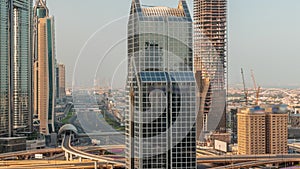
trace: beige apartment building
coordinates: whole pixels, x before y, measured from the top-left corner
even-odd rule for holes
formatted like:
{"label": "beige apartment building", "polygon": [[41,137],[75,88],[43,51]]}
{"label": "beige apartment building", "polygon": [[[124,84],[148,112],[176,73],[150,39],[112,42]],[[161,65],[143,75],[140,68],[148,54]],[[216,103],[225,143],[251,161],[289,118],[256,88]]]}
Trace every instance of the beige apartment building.
{"label": "beige apartment building", "polygon": [[265,125],[266,121],[266,114],[262,111],[252,111],[252,109],[248,108],[238,109],[238,115],[237,113],[238,119],[238,153],[241,154],[265,154],[266,150],[266,135],[265,137],[266,129]]}
{"label": "beige apartment building", "polygon": [[288,113],[280,113],[268,112],[267,110],[266,115],[266,136],[267,140],[266,145],[266,153],[269,154],[284,154],[288,153],[288,146],[287,148],[288,140],[288,129],[287,124],[288,126]]}
{"label": "beige apartment building", "polygon": [[268,106],[263,108],[259,107],[251,108],[242,108],[238,110],[238,153],[241,154],[286,154],[288,151],[287,147],[288,131],[287,127],[288,123],[288,115],[284,105],[277,105],[272,107]]}

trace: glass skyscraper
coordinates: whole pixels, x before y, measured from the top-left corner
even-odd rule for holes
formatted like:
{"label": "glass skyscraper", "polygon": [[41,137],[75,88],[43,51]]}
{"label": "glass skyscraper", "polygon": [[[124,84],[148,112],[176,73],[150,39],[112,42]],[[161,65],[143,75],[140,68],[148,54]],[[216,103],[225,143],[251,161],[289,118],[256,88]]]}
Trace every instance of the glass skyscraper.
{"label": "glass skyscraper", "polygon": [[34,10],[34,22],[35,20],[34,29],[34,59],[35,57],[34,66],[34,111],[38,116],[40,123],[39,129],[41,133],[48,135],[53,132],[55,132],[54,123],[54,116],[56,85],[55,53],[54,24],[54,18],[49,16],[48,8],[46,6],[46,2],[42,0],[38,0],[35,5]]}
{"label": "glass skyscraper", "polygon": [[226,7],[227,5],[227,0],[194,0],[194,69],[197,82],[197,86],[199,86],[199,92],[198,94],[200,102],[197,118],[197,139],[205,136],[200,134],[208,133],[212,131],[224,131],[226,126],[225,114],[226,110],[226,69],[227,71],[226,63],[227,39],[226,35],[227,27],[226,17],[227,11]]}
{"label": "glass skyscraper", "polygon": [[0,135],[7,135],[11,136],[14,132],[28,132],[32,130],[32,83],[31,85],[32,77],[32,57],[31,52],[32,47],[31,43],[32,9],[32,0],[1,0],[0,9],[1,10],[0,17],[1,34],[0,38],[1,42],[0,61],[1,66],[0,73],[1,86],[0,93],[1,97],[0,102],[1,105],[0,110]]}
{"label": "glass skyscraper", "polygon": [[9,41],[10,37],[9,32],[9,8],[10,2],[7,0],[0,0],[0,44],[1,42],[0,49],[0,136],[7,135],[9,132],[10,126],[9,128],[10,109],[10,105],[9,107],[10,101],[10,72],[9,68],[10,68],[9,64],[10,60],[10,52],[9,45],[10,47]]}
{"label": "glass skyscraper", "polygon": [[130,169],[146,169],[165,168],[169,169],[184,168],[189,169],[196,168],[196,133],[195,129],[196,95],[196,87],[193,69],[193,26],[191,17],[185,0],[180,0],[178,8],[142,6],[139,0],[133,0],[132,3],[128,25],[128,54],[127,99],[128,105],[125,117],[126,121],[125,125],[126,129],[126,167]]}

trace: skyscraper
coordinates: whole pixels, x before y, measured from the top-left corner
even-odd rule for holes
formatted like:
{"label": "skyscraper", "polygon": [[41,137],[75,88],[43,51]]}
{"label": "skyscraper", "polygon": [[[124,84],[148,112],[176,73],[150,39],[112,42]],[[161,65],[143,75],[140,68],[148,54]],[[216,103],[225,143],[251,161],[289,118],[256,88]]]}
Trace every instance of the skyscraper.
{"label": "skyscraper", "polygon": [[66,97],[66,92],[65,85],[66,87],[65,78],[65,65],[61,63],[59,63],[58,65],[57,63],[56,72],[56,98],[61,100]]}
{"label": "skyscraper", "polygon": [[226,50],[227,47],[226,32],[227,27],[226,22],[226,16],[227,10],[226,8],[227,0],[194,0],[194,65],[194,69],[199,90],[200,105],[197,117],[197,140],[203,131],[209,132],[210,131],[219,131],[225,129],[226,93]]}
{"label": "skyscraper", "polygon": [[9,130],[10,128],[9,124],[10,112],[10,71],[10,50],[9,45],[10,47],[9,21],[9,6],[10,1],[6,0],[1,0],[0,7],[0,44],[1,42],[0,49],[0,136],[7,135],[9,134]]}
{"label": "skyscraper", "polygon": [[55,70],[55,54],[54,23],[54,18],[49,16],[48,8],[45,1],[41,0],[37,0],[34,9],[34,18],[35,22],[34,29],[34,39],[35,45],[34,53],[35,51],[34,74],[34,106],[35,114],[37,114],[40,122],[40,132],[47,135],[55,131],[54,124],[54,119],[55,97]]}
{"label": "skyscraper", "polygon": [[139,0],[133,0],[132,3],[128,25],[128,74],[127,78],[128,106],[126,110],[125,120],[126,156],[126,166],[130,169],[145,169],[166,168],[170,169],[183,168],[196,168],[196,133],[195,129],[196,93],[195,81],[193,71],[192,20],[185,0],[180,0],[178,8],[160,7],[150,7],[142,6]]}
{"label": "skyscraper", "polygon": [[0,72],[1,87],[0,91],[1,97],[1,107],[0,112],[1,116],[0,121],[0,135],[6,135],[11,136],[16,132],[30,132],[32,129],[32,75],[32,45],[31,40],[32,26],[32,17],[31,13],[32,5],[32,0],[1,0],[0,8],[1,12],[1,19],[0,23],[1,29],[0,37],[1,43],[1,57],[0,61],[1,67]]}

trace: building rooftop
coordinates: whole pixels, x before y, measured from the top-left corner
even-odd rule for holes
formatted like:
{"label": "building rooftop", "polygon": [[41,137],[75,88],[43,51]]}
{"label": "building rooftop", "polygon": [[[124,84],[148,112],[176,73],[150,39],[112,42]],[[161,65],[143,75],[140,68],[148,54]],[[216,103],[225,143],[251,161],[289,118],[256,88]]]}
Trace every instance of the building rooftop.
{"label": "building rooftop", "polygon": [[13,140],[22,139],[26,139],[26,137],[0,137],[0,140]]}
{"label": "building rooftop", "polygon": [[271,113],[274,114],[287,114],[287,106],[283,104],[281,105],[266,105],[262,106],[248,107],[241,108],[239,109],[239,113],[257,114]]}
{"label": "building rooftop", "polygon": [[157,6],[159,7],[152,7],[146,8],[142,8],[142,11],[145,16],[167,16],[184,17],[185,15],[184,10],[179,8],[175,8],[163,7]]}
{"label": "building rooftop", "polygon": [[291,114],[290,116],[296,117],[300,117],[300,114]]}

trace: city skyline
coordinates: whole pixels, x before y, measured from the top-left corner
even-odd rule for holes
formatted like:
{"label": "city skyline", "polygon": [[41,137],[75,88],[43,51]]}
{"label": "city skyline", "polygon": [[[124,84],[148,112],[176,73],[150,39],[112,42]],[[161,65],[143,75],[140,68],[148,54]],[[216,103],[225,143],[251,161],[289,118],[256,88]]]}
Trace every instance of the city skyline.
{"label": "city skyline", "polygon": [[[297,75],[298,70],[297,61],[298,63],[296,41],[300,35],[298,31],[300,25],[295,20],[295,16],[299,15],[296,7],[300,2],[295,0],[289,0],[290,3],[283,2],[278,0],[272,1],[268,0],[263,2],[256,0],[252,1],[240,0],[232,0],[228,2],[229,18],[229,85],[233,84],[236,86],[241,86],[240,68],[243,67],[245,71],[247,85],[251,87],[250,69],[253,69],[257,75],[257,81],[263,87],[273,86],[276,87],[295,87],[300,86],[300,80],[291,77]],[[113,1],[100,4],[108,8],[98,12],[94,10],[100,2],[94,2],[95,5],[91,7],[85,7],[84,3],[79,1],[74,2],[72,9],[67,7],[66,2],[54,0],[47,2],[52,9],[53,14],[58,15],[57,20],[57,32],[58,42],[57,46],[58,60],[63,61],[68,69],[67,74],[67,83],[70,88],[72,80],[72,73],[74,68],[75,62],[81,48],[87,40],[97,29],[115,19],[124,16],[128,16],[128,8],[130,1],[119,2],[119,5],[113,7]],[[76,70],[82,72],[77,75],[83,78],[79,83],[89,87],[93,82],[93,76],[96,71],[97,63],[91,61],[100,61],[102,54],[112,45],[111,41],[116,42],[126,35],[126,31],[115,31],[121,27],[126,28],[126,20],[118,25],[112,26],[110,31],[105,30],[101,33],[98,32],[88,44],[88,48],[85,49],[79,61],[83,64]],[[125,41],[108,56],[114,57],[119,64],[126,58],[123,54],[126,48]],[[126,64],[124,63],[118,72],[123,76],[117,76],[114,82],[118,88],[124,88],[125,78],[121,78],[127,73],[123,73],[126,69]],[[156,1],[143,0],[142,3],[150,5],[159,4],[166,6],[176,6],[176,1],[166,1],[162,2]],[[99,15],[99,22],[91,22],[91,19],[82,20],[83,24],[78,25],[75,18],[89,17],[88,15]],[[105,37],[112,36],[112,40],[108,40],[109,46],[101,45],[95,45],[107,42],[99,40],[103,36]],[[107,72],[112,71],[119,65],[117,63],[114,68],[104,67],[103,70]],[[76,10],[84,10],[90,8],[89,12],[77,14]],[[77,42],[70,41],[73,34],[77,34]],[[286,32],[283,25],[291,25],[290,31]],[[74,47],[63,47],[62,45],[68,43],[72,43]],[[109,77],[99,78],[97,80],[105,80],[110,81],[111,75]],[[119,9],[114,14],[108,9],[112,8]],[[91,71],[82,69],[89,64]],[[188,0],[190,10],[192,2]],[[102,16],[101,13],[108,13],[109,15]],[[88,24],[90,27],[83,27],[84,24]],[[70,20],[63,19],[66,15]],[[290,64],[293,70],[288,68]],[[122,51],[122,53],[115,51],[117,50]],[[251,25],[260,25],[259,27]],[[83,76],[89,74],[91,76]]]}
{"label": "city skyline", "polygon": [[47,168],[164,169],[233,168],[282,168],[300,166],[300,89],[282,88],[266,88],[266,85],[291,85],[291,81],[297,81],[297,57],[290,58],[287,56],[296,56],[300,23],[295,18],[300,11],[295,8],[300,2],[276,0],[233,0],[150,0],[100,1],[92,0],[88,1],[34,0],[0,0],[0,166],[11,168]]}

